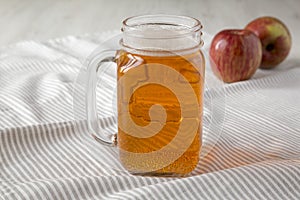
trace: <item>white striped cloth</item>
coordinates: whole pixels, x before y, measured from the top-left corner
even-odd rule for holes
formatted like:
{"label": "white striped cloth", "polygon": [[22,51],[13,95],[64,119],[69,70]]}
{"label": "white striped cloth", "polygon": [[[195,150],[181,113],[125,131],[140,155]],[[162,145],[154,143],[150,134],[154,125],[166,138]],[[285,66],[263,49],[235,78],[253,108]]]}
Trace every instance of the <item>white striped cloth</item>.
{"label": "white striped cloth", "polygon": [[[27,199],[32,200],[51,199],[273,199],[300,199],[300,71],[300,67],[288,60],[276,69],[267,71],[259,70],[251,80],[225,85],[226,97],[225,116],[223,124],[222,134],[211,152],[202,159],[194,173],[190,177],[178,178],[135,176],[125,171],[118,161],[116,149],[102,146],[87,133],[85,123],[81,121],[74,125],[73,98],[73,82],[86,56],[111,33],[78,37],[69,37],[43,42],[26,41],[0,49],[0,195],[0,199]],[[116,122],[113,112],[106,112],[100,120],[103,127],[114,128]],[[110,107],[103,102],[97,109]],[[104,93],[104,99],[112,94]],[[207,68],[207,74],[212,73]],[[211,93],[207,89],[206,94]]]}

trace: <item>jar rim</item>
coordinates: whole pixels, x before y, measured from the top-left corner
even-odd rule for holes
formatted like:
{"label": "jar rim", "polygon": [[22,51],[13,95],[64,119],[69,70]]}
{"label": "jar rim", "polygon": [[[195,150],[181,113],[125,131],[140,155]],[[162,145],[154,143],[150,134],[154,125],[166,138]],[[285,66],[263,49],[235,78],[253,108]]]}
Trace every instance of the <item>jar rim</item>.
{"label": "jar rim", "polygon": [[[182,32],[178,32],[177,34],[170,37],[166,37],[165,39],[175,38],[184,36],[201,30],[203,26],[199,20],[193,17],[181,15],[154,14],[156,15],[138,15],[130,17],[126,19],[122,22],[123,26],[121,29],[122,32],[131,31],[129,32],[137,31],[140,29],[141,25],[155,25],[168,26],[172,25],[175,26],[180,27]],[[140,37],[144,38],[146,37],[135,33],[134,37]],[[148,36],[147,38],[151,39],[155,39],[157,37],[150,37]],[[159,37],[159,39],[164,39],[163,37]]]}

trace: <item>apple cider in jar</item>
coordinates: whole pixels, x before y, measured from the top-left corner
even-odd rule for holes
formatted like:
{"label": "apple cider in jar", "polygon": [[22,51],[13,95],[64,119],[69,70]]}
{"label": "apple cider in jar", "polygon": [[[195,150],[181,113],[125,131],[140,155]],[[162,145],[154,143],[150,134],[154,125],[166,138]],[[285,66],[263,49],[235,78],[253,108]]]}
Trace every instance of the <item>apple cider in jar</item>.
{"label": "apple cider in jar", "polygon": [[199,160],[199,154],[201,146],[204,72],[204,57],[200,49],[202,43],[199,35],[201,27],[188,29],[188,27],[169,24],[154,24],[150,22],[141,25],[130,20],[124,22],[123,32],[124,36],[121,42],[123,48],[116,53],[118,85],[118,143],[121,163],[128,171],[135,174],[184,175],[192,171],[196,166]]}
{"label": "apple cider in jar", "polygon": [[[176,174],[186,174],[192,171],[196,166],[198,162],[201,143],[201,126],[203,80],[204,66],[203,55],[199,49],[184,55],[165,55],[162,51],[160,56],[158,52],[153,52],[152,56],[148,50],[148,55],[142,55],[134,53],[130,53],[123,50],[119,52],[117,58],[118,70],[117,74],[119,79],[131,70],[138,68],[143,68],[143,69],[132,73],[127,79],[134,79],[135,81],[147,83],[136,89],[133,93],[134,88],[123,89],[132,84],[122,85],[118,85],[118,111],[119,115],[118,122],[126,125],[128,119],[124,113],[129,111],[130,117],[136,125],[144,127],[148,125],[151,121],[149,114],[151,106],[159,104],[165,109],[166,115],[166,119],[161,130],[151,137],[135,137],[119,128],[118,133],[118,142],[120,149],[120,158],[123,165],[132,172],[142,172],[147,170],[146,163],[136,159],[131,153],[140,154],[145,154],[159,150],[171,143],[178,132],[179,127],[182,122],[181,109],[180,103],[176,94],[167,87],[163,85],[155,83],[149,83],[147,77],[152,76],[163,76],[166,82],[180,82],[184,77],[187,81],[180,84],[189,84],[196,95],[200,111],[198,116],[194,120],[196,124],[195,133],[190,133],[194,136],[190,145],[182,152],[185,141],[184,138],[159,157],[153,159],[153,166],[157,163],[164,163],[167,157],[178,156],[173,162],[155,171],[155,173]],[[153,66],[165,66],[169,67],[177,71],[182,76],[174,77],[158,69],[152,71],[150,75],[147,70]],[[186,99],[193,98],[193,95],[179,86],[176,92],[187,97]],[[129,105],[126,105],[128,101],[123,102],[122,97],[126,91],[131,92],[129,101]],[[184,102],[191,111],[194,109],[192,103],[189,108],[189,102]],[[128,111],[124,111],[125,106],[128,106]],[[131,83],[132,80],[124,80]],[[149,169],[154,168],[150,165]],[[195,124],[191,122],[191,126]],[[136,86],[134,83],[132,87]]]}

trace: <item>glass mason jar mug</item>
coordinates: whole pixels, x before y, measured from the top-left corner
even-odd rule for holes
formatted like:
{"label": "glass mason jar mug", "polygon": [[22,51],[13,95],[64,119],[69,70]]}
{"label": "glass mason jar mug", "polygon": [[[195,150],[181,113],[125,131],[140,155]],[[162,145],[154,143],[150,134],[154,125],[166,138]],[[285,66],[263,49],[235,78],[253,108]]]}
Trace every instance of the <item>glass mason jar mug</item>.
{"label": "glass mason jar mug", "polygon": [[[89,131],[101,141],[109,145],[117,145],[119,149],[119,158],[123,166],[131,173],[136,174],[159,175],[185,175],[191,172],[197,166],[201,146],[204,75],[205,66],[204,57],[201,51],[203,43],[201,39],[201,23],[196,19],[184,16],[160,15],[147,15],[128,18],[123,22],[122,35],[120,42],[120,48],[116,51],[103,50],[97,58],[92,60],[88,65],[88,80],[86,92],[86,103]],[[97,72],[107,60],[117,63],[117,88],[118,134],[113,134],[102,133],[97,122],[95,95]]]}

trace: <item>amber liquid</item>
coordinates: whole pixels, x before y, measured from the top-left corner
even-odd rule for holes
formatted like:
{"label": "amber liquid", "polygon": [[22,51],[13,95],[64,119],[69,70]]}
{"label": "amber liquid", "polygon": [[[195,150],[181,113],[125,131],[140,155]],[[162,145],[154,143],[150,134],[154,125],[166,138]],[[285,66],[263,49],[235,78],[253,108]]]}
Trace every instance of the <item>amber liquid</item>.
{"label": "amber liquid", "polygon": [[[188,81],[197,98],[199,108],[198,123],[195,128],[196,132],[191,143],[185,151],[173,162],[161,168],[151,172],[152,167],[148,166],[143,162],[132,159],[127,152],[142,153],[147,153],[159,150],[172,141],[176,134],[182,121],[180,103],[176,94],[163,85],[150,83],[137,88],[134,93],[130,96],[129,105],[124,104],[124,92],[130,90],[130,84],[118,84],[118,121],[124,123],[130,119],[122,117],[125,106],[128,106],[130,116],[134,123],[140,126],[145,126],[149,124],[151,120],[149,114],[149,110],[152,105],[158,104],[164,107],[167,117],[162,129],[156,134],[150,137],[145,138],[135,137],[125,132],[119,126],[118,135],[118,144],[120,149],[120,159],[124,167],[132,173],[151,174],[160,175],[176,174],[185,175],[192,171],[196,166],[199,160],[199,153],[201,145],[202,123],[202,104],[204,76],[204,59],[201,50],[181,56],[165,55],[156,56],[133,54],[122,50],[118,52],[117,56],[118,74],[118,81],[131,70],[143,66],[145,70],[140,71],[133,75],[126,77],[128,82],[147,82],[147,79],[138,77],[149,77],[147,70],[154,64],[160,64],[170,67],[178,72]],[[165,159],[175,153],[181,151],[181,144],[178,143],[172,147],[172,150],[157,158],[153,159],[152,165],[164,162]],[[173,79],[169,81],[180,81],[180,77],[168,76],[168,74],[163,74],[165,79]],[[192,92],[182,91],[178,90],[184,95],[188,97]],[[156,70],[156,75],[162,75],[160,70]],[[191,111],[196,108],[190,107]],[[183,139],[182,145],[185,141]]]}

